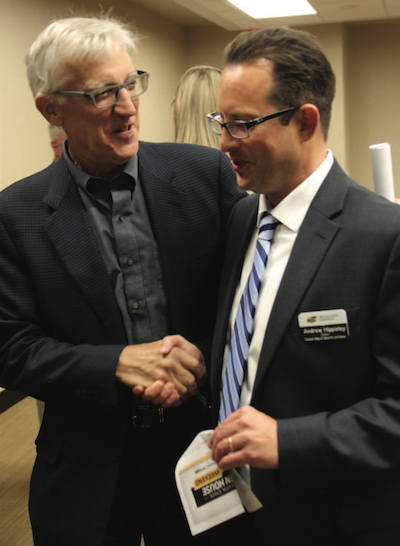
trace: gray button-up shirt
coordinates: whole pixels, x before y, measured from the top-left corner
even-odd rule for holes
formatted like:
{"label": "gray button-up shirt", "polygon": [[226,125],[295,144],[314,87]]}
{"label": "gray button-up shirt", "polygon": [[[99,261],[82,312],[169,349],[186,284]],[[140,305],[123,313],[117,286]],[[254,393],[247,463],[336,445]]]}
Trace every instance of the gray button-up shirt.
{"label": "gray button-up shirt", "polygon": [[69,157],[66,142],[63,152],[70,171],[76,182],[108,273],[122,314],[129,344],[144,343],[160,339],[168,333],[167,306],[157,245],[153,235],[138,174],[138,159],[136,155],[126,163],[121,173],[110,181],[92,177],[77,167]]}

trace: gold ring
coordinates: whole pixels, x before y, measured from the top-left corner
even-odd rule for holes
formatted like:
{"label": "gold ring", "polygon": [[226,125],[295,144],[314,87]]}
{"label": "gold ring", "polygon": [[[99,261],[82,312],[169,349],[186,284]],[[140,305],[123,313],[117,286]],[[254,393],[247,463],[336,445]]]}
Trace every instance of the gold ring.
{"label": "gold ring", "polygon": [[230,435],[228,438],[228,445],[230,452],[233,452],[234,450],[232,439],[232,438]]}

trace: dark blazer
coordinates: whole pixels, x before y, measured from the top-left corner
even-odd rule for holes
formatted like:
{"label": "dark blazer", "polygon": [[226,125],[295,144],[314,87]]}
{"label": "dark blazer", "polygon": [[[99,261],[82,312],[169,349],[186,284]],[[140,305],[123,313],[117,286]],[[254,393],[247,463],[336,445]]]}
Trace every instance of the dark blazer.
{"label": "dark blazer", "polygon": [[[33,527],[39,530],[45,525],[49,545],[102,545],[115,485],[127,422],[125,408],[131,392],[115,382],[115,370],[120,352],[127,343],[122,317],[76,185],[70,175],[65,160],[61,159],[46,169],[5,189],[0,195],[0,382],[6,388],[23,392],[47,402],[44,419],[37,441],[38,454],[31,486],[31,514]],[[157,242],[169,308],[170,333],[180,333],[206,351],[214,326],[217,289],[220,276],[227,220],[233,204],[244,195],[237,187],[234,173],[225,155],[210,148],[180,144],[154,144],[141,142],[139,150],[139,174],[154,235]]]}
{"label": "dark blazer", "polygon": [[[252,488],[265,506],[246,525],[247,544],[274,544],[286,544],[285,537],[294,544],[376,544],[398,544],[400,521],[400,207],[359,186],[346,175],[335,162],[309,209],[297,237],[274,304],[261,351],[251,405],[278,420],[279,471],[251,470]],[[231,220],[217,319],[212,359],[211,385],[215,423],[218,413],[222,362],[231,305],[239,279],[246,250],[254,229],[259,197],[254,195],[236,205]],[[305,341],[298,323],[299,313],[343,308],[347,313],[350,334],[347,339],[327,341]],[[362,535],[362,542],[357,542],[357,535]]]}

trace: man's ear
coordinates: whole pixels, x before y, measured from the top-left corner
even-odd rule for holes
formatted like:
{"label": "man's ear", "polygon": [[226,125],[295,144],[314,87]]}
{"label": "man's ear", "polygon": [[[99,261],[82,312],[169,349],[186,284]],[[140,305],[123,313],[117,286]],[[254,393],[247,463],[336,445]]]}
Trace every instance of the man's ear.
{"label": "man's ear", "polygon": [[59,104],[54,101],[53,98],[46,94],[40,94],[35,97],[35,103],[37,108],[50,124],[57,126],[62,126],[62,121],[59,114]]}
{"label": "man's ear", "polygon": [[318,128],[320,124],[320,117],[318,109],[315,105],[307,103],[301,106],[296,116],[298,120],[299,132],[302,141],[306,141],[313,137]]}

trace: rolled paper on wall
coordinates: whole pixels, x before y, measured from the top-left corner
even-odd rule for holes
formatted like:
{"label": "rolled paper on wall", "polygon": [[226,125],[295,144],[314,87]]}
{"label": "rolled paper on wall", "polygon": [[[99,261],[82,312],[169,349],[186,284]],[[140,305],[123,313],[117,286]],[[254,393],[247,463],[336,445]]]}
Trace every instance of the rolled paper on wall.
{"label": "rolled paper on wall", "polygon": [[391,153],[391,146],[387,143],[382,143],[369,146],[372,167],[374,187],[375,192],[391,201],[395,201],[395,193]]}

